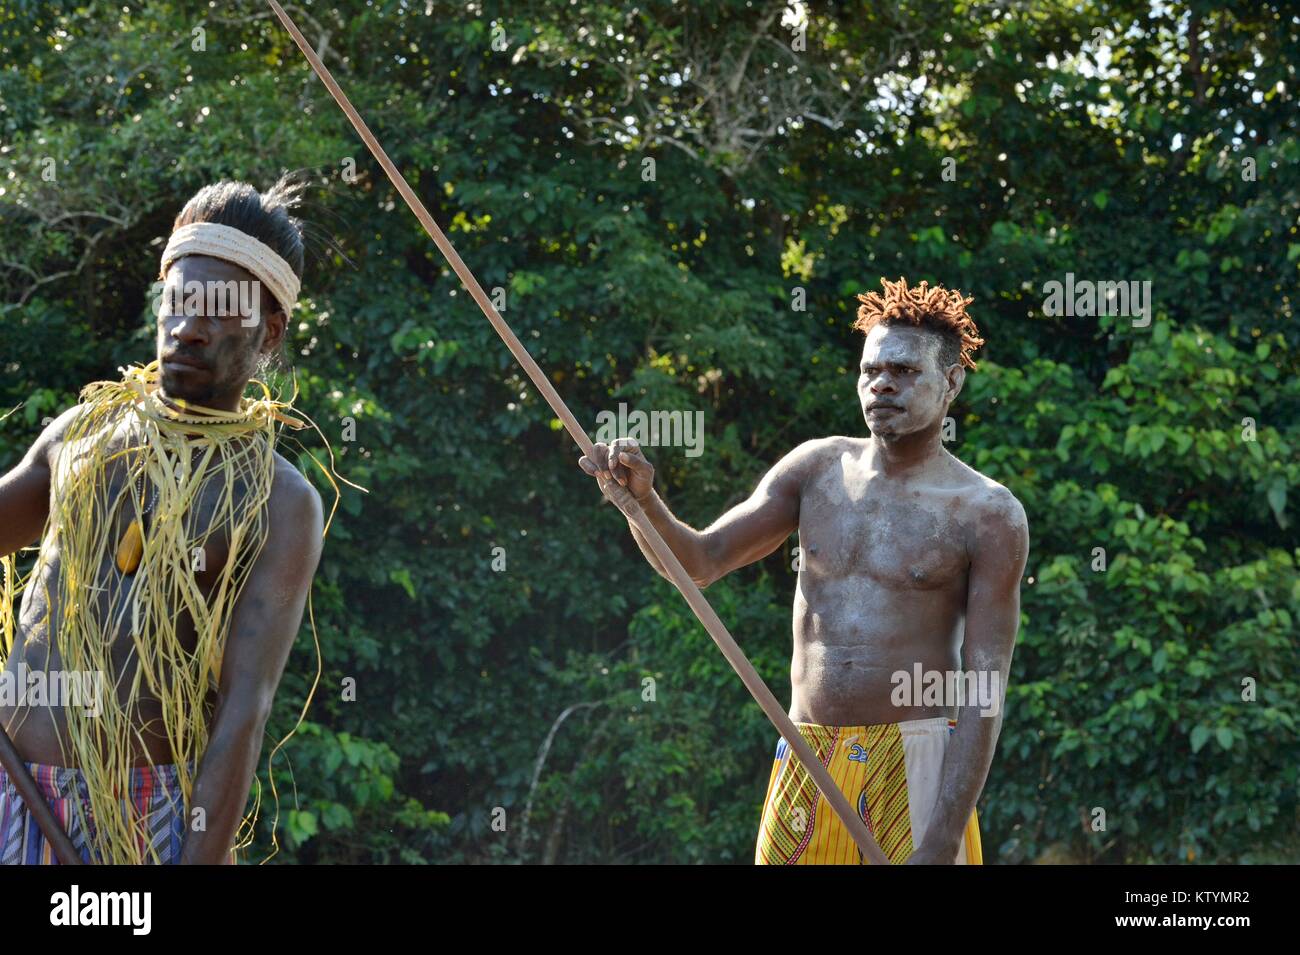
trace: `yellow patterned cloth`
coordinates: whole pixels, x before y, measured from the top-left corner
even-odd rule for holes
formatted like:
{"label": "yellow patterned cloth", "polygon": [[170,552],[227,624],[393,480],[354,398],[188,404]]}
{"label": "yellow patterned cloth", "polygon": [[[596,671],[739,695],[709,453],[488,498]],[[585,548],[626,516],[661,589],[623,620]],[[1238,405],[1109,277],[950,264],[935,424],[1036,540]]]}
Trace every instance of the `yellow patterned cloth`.
{"label": "yellow patterned cloth", "polygon": [[[797,729],[821,760],[849,802],[855,806],[891,863],[904,863],[924,836],[938,798],[943,760],[949,737],[957,722],[941,717],[870,726],[840,727],[795,723]],[[860,864],[865,862],[848,832],[782,738],[778,744],[761,820],[755,856],[755,864]],[[956,860],[956,864],[983,864],[977,815],[972,810]]]}

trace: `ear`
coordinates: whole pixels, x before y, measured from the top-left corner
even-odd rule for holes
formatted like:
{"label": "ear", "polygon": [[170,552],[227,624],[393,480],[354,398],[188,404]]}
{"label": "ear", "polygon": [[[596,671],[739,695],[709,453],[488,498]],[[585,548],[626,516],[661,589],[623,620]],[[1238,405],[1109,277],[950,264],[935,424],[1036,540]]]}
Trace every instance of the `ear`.
{"label": "ear", "polygon": [[965,367],[959,362],[949,367],[946,377],[947,379],[947,401],[950,402],[956,399],[964,384],[966,373]]}
{"label": "ear", "polygon": [[259,352],[270,353],[279,349],[284,341],[288,320],[287,315],[283,309],[277,308],[266,317],[264,324],[266,329]]}

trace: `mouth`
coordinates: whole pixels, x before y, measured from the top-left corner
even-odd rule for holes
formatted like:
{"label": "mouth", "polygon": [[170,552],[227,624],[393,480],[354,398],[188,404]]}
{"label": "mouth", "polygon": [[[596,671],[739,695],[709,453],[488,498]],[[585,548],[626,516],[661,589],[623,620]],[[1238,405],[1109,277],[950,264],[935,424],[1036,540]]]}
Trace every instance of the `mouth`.
{"label": "mouth", "polygon": [[868,407],[868,413],[888,411],[901,411],[902,409],[896,406],[881,404],[875,404]]}
{"label": "mouth", "polygon": [[175,371],[204,371],[208,370],[207,366],[200,361],[189,356],[174,354],[163,358],[162,364],[164,368]]}

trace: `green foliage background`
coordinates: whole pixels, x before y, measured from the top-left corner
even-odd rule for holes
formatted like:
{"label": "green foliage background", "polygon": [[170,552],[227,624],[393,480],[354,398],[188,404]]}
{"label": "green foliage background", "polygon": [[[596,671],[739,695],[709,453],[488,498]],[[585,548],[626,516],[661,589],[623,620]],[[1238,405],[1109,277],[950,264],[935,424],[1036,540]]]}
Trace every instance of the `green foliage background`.
{"label": "green foliage background", "polygon": [[[1032,546],[1004,730],[980,806],[987,861],[1228,862],[1298,859],[1296,479],[1300,148],[1296,135],[1300,19],[1286,3],[1112,2],[817,4],[801,52],[778,4],[332,2],[289,9],[486,289],[507,290],[505,315],[582,421],[619,405],[704,412],[705,454],[657,450],[660,491],[682,518],[700,527],[743,498],[784,451],[815,435],[866,433],[855,398],[854,294],[901,275],[961,288],[988,343],[956,404],[953,454],[1013,490],[1030,515]],[[677,594],[643,563],[621,519],[576,467],[577,451],[262,3],[85,4],[12,0],[0,10],[0,408],[0,467],[8,468],[82,384],[152,355],[146,294],[173,216],[199,186],[225,176],[265,186],[283,169],[304,169],[318,183],[303,214],[315,224],[293,359],[304,408],[335,443],[341,472],[371,493],[344,492],[313,593],[325,670],[304,726],[275,760],[281,862],[749,862],[775,735]],[[706,594],[780,698],[787,699],[792,576],[789,549],[712,586]],[[1077,278],[1152,282],[1153,320],[1044,316],[1042,284]],[[294,725],[317,668],[306,625],[278,697],[266,750]],[[254,859],[271,850],[269,807]],[[1093,807],[1106,809],[1106,832],[1090,831]]]}

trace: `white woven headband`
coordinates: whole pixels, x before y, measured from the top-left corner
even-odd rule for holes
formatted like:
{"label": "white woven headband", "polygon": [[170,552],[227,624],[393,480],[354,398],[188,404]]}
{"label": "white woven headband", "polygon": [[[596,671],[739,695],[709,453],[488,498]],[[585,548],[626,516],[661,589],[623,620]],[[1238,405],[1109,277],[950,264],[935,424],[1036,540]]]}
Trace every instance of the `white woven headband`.
{"label": "white woven headband", "polygon": [[198,222],[183,226],[172,233],[161,258],[160,279],[164,278],[171,264],[184,255],[195,254],[209,255],[235,264],[249,271],[266,286],[287,315],[291,313],[299,294],[301,282],[291,267],[280,255],[258,239],[242,231],[225,225],[208,222]]}

